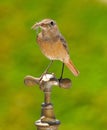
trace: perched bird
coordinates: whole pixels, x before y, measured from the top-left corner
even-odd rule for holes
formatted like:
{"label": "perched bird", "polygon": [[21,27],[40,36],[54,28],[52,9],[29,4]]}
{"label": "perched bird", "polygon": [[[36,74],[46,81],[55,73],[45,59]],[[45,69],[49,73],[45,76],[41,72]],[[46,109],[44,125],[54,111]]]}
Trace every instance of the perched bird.
{"label": "perched bird", "polygon": [[64,64],[68,67],[71,72],[76,76],[78,76],[79,72],[74,65],[70,58],[69,54],[68,47],[67,43],[64,38],[61,34],[55,21],[51,19],[45,19],[33,25],[32,28],[33,29],[35,30],[40,27],[41,28],[41,32],[38,34],[37,38],[37,42],[39,45],[42,52],[47,58],[51,60],[51,62],[46,71],[48,70],[50,66],[54,59],[55,60],[61,60],[59,61],[63,62],[62,71],[60,79],[62,78],[64,68]]}

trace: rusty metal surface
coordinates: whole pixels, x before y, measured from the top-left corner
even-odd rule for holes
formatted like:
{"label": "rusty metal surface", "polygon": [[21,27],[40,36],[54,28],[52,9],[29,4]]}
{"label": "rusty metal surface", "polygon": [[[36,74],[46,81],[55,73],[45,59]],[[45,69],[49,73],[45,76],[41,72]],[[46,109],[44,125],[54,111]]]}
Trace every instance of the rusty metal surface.
{"label": "rusty metal surface", "polygon": [[53,106],[51,102],[51,95],[52,87],[55,86],[59,86],[59,87],[67,89],[70,88],[71,84],[71,80],[67,78],[63,79],[60,80],[56,78],[54,74],[43,74],[40,78],[36,78],[32,76],[26,76],[24,79],[24,83],[28,86],[33,86],[37,84],[44,93],[44,103],[42,103],[41,114],[41,115],[40,119],[35,122],[35,124],[37,128],[37,130],[58,130],[58,126],[60,125],[60,121],[56,119],[54,112],[54,110]]}

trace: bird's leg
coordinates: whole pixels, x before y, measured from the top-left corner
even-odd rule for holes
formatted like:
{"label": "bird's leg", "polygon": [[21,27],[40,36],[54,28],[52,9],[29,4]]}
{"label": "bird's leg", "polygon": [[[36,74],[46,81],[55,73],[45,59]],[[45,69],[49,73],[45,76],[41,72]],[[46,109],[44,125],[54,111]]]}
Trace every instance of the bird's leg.
{"label": "bird's leg", "polygon": [[61,80],[63,76],[64,68],[64,64],[63,62],[62,67],[61,75],[59,79],[60,80]]}
{"label": "bird's leg", "polygon": [[53,62],[53,60],[51,60],[51,61],[44,72],[45,73],[47,73],[49,69]]}
{"label": "bird's leg", "polygon": [[42,79],[43,75],[47,73],[49,69],[53,62],[53,60],[51,60],[51,61],[44,72],[42,74],[40,78],[40,81]]}

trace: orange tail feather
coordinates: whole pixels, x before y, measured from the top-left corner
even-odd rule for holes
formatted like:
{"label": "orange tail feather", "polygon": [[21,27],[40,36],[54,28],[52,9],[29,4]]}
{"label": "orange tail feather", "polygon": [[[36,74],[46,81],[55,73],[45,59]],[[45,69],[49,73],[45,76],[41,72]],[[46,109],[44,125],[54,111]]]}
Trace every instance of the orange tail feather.
{"label": "orange tail feather", "polygon": [[71,60],[69,58],[68,62],[65,63],[65,64],[74,75],[77,76],[79,75],[79,72],[76,68]]}

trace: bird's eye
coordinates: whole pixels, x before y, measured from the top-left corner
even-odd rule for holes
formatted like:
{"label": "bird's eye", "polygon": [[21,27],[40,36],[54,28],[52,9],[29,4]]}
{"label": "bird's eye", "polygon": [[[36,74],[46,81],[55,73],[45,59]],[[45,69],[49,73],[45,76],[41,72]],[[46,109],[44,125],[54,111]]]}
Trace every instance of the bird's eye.
{"label": "bird's eye", "polygon": [[52,20],[50,23],[53,27],[55,24]]}

